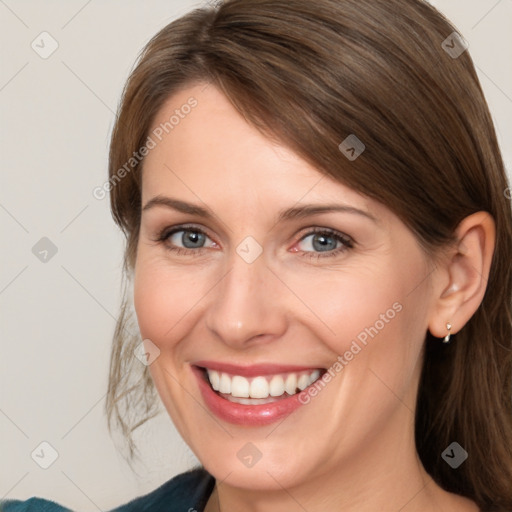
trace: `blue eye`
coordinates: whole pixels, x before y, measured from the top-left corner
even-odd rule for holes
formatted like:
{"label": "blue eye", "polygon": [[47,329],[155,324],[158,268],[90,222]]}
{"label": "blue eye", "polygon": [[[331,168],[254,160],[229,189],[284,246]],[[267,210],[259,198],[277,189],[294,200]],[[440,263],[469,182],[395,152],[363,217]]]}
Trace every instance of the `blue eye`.
{"label": "blue eye", "polygon": [[310,238],[310,241],[305,244],[307,248],[301,249],[302,255],[308,257],[318,258],[335,256],[352,248],[353,248],[354,244],[351,238],[343,234],[333,230],[322,228],[318,228],[303,236],[299,242],[299,244]]}
{"label": "blue eye", "polygon": [[181,242],[186,249],[192,249],[201,248],[205,241],[207,237],[204,233],[198,231],[186,230],[180,230],[168,235],[168,240],[175,246],[177,241]]}
{"label": "blue eye", "polygon": [[[174,251],[178,254],[198,254],[202,252],[201,249],[204,249],[204,242],[209,238],[203,230],[193,226],[179,226],[169,231],[165,230],[160,234],[157,241],[161,242],[166,244],[168,250]],[[182,244],[182,248],[177,244]]]}
{"label": "blue eye", "polygon": [[[309,239],[311,240],[305,243],[306,247],[300,250],[301,256],[319,258],[335,256],[354,247],[354,241],[348,236],[334,230],[323,228],[315,228],[300,239],[298,245]],[[205,244],[208,239],[212,242],[212,246],[217,246],[202,229],[194,226],[178,226],[170,230],[164,229],[155,241],[165,244],[167,249],[178,254],[189,255],[200,255],[206,247]]]}

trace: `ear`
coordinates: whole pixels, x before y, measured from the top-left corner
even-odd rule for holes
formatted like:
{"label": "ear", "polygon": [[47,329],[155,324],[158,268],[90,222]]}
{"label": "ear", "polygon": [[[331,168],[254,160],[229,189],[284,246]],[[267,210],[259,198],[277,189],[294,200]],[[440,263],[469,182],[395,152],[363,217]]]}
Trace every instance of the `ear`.
{"label": "ear", "polygon": [[438,263],[439,277],[434,287],[434,303],[430,317],[429,328],[432,335],[440,338],[448,334],[446,323],[452,324],[450,332],[453,334],[459,331],[469,320],[481,304],[486,290],[495,243],[495,223],[493,217],[487,212],[481,211],[464,218],[456,229],[457,242],[454,247],[449,250],[448,255],[442,263]]}

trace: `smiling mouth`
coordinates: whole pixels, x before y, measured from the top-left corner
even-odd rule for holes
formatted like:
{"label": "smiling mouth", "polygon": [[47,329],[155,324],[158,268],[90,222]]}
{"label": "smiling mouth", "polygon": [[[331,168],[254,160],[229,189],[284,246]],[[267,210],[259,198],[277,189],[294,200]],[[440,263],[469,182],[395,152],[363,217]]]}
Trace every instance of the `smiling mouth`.
{"label": "smiling mouth", "polygon": [[201,371],[204,379],[217,395],[233,403],[248,405],[261,405],[279,401],[299,393],[320,379],[327,370],[322,368],[250,377],[235,375],[213,369],[198,367]]}

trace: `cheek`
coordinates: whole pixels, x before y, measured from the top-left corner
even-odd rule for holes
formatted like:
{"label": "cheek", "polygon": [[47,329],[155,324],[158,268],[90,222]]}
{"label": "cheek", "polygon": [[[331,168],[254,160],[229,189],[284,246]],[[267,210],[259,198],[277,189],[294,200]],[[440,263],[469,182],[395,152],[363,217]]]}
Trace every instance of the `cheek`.
{"label": "cheek", "polygon": [[[359,275],[358,280],[348,276],[344,283],[344,289],[339,291],[339,308],[331,310],[332,314],[325,319],[333,328],[337,335],[334,339],[331,348],[343,358],[340,367],[345,375],[347,393],[360,397],[365,405],[356,414],[362,423],[384,421],[396,407],[401,408],[405,403],[412,411],[414,407],[414,382],[417,375],[427,322],[427,296],[424,285],[417,286],[427,272],[422,259],[403,261],[398,265],[389,265],[387,271],[374,272],[370,278]],[[354,401],[349,407],[357,407]]]}
{"label": "cheek", "polygon": [[[377,259],[357,268],[346,268],[340,271],[315,269],[298,271],[294,269],[282,269],[278,272],[290,288],[275,296],[275,306],[282,309],[284,315],[287,309],[295,323],[299,323],[313,331],[325,348],[329,348],[333,354],[342,354],[349,350],[357,351],[354,341],[363,349],[380,340],[388,340],[388,349],[400,343],[416,325],[412,318],[422,310],[422,304],[416,303],[422,295],[423,287],[419,286],[415,293],[410,293],[417,285],[416,281],[427,272],[419,257],[406,260],[397,257],[398,264],[390,257]],[[159,346],[180,340],[197,320],[205,296],[216,291],[211,289],[216,280],[208,269],[171,265],[161,257],[140,251],[135,269],[134,302],[142,338],[150,339]]]}
{"label": "cheek", "polygon": [[315,279],[295,276],[296,281],[290,288],[300,290],[299,297],[309,310],[306,314],[311,318],[310,326],[317,325],[316,334],[334,353],[341,354],[350,349],[353,340],[358,340],[362,347],[376,334],[391,330],[392,324],[396,324],[403,308],[404,294],[404,283],[400,276],[374,268],[363,272],[348,271],[331,272],[327,279],[318,274]]}
{"label": "cheek", "polygon": [[192,306],[197,290],[197,284],[190,280],[190,272],[166,269],[162,262],[147,258],[142,254],[136,263],[134,285],[134,304],[142,337],[151,339],[155,344],[159,345],[172,333],[175,338],[175,330]]}
{"label": "cheek", "polygon": [[[376,399],[374,411],[380,408],[387,399],[394,400],[390,388],[401,396],[412,382],[426,329],[426,302],[425,285],[418,286],[428,271],[423,260],[419,257],[393,263],[391,259],[377,262],[373,265],[337,272],[331,272],[328,280],[320,276],[316,279],[296,276],[293,288],[301,291],[300,298],[311,310],[309,326],[324,346],[329,348],[335,358],[331,370],[333,375],[345,374],[343,387],[355,395],[364,396],[367,404]],[[381,379],[390,387],[383,386]]]}
{"label": "cheek", "polygon": [[[135,267],[134,286],[134,304],[140,333],[143,339],[149,339],[161,349],[163,357],[168,356],[172,358],[184,357],[187,350],[187,344],[180,343],[199,322],[203,310],[205,297],[210,293],[215,280],[210,271],[189,266],[171,265],[164,257],[142,252],[139,256]],[[172,364],[170,360],[166,360],[168,364]]]}
{"label": "cheek", "polygon": [[[166,318],[163,311],[167,310],[170,316],[167,320],[172,321],[173,310],[169,308],[164,294],[164,286],[161,280],[157,278],[157,273],[150,270],[146,267],[139,266],[136,270],[134,285],[134,305],[142,338],[148,338],[156,343],[161,338],[161,334],[165,328]],[[167,330],[171,325],[169,321]]]}

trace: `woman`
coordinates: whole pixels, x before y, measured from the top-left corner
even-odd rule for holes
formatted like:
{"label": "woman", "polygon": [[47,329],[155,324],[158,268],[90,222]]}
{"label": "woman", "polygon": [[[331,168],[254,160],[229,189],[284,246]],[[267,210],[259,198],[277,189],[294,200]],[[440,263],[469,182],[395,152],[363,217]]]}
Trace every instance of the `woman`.
{"label": "woman", "polygon": [[[132,429],[155,413],[155,389],[179,431],[203,466],[173,479],[155,491],[115,510],[294,511],[512,511],[511,296],[512,218],[506,177],[491,118],[467,49],[454,27],[428,4],[418,0],[232,0],[216,8],[197,10],[168,25],[149,42],[127,83],[112,136],[109,187],[113,216],[127,237],[125,265],[129,285],[114,340],[107,408],[109,420],[122,428],[133,454]],[[129,330],[132,299],[140,333]],[[3,510],[26,510],[27,502],[7,502]],[[142,409],[142,417],[133,421],[133,411]]]}

